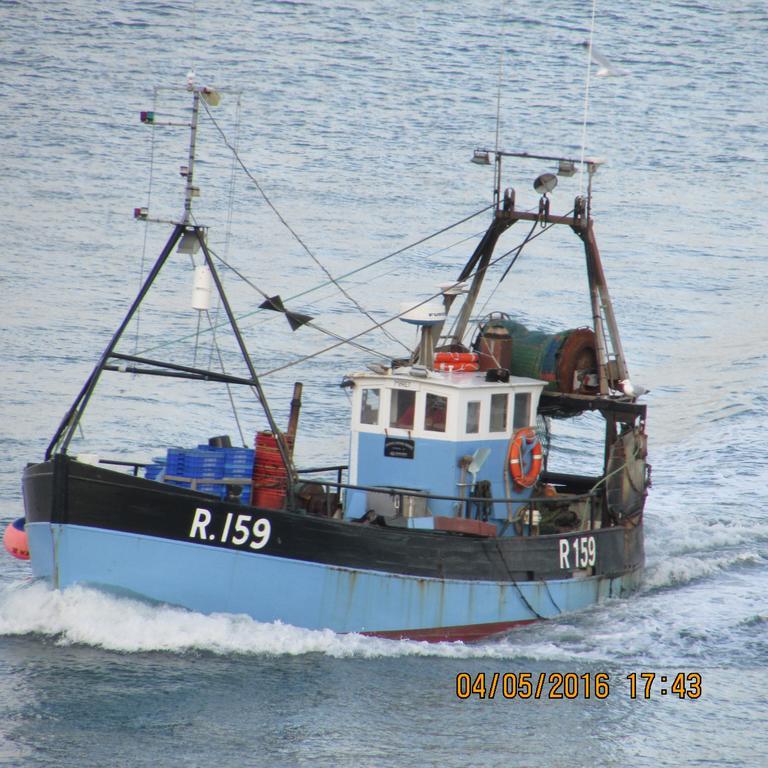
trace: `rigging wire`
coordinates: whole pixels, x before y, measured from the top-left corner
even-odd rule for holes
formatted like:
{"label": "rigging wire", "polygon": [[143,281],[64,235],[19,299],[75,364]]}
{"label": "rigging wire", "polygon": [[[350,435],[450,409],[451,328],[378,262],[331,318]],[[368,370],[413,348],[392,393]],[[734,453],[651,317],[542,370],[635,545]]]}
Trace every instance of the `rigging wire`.
{"label": "rigging wire", "polygon": [[[350,277],[418,246],[454,228],[463,224],[493,208],[496,204],[492,203],[479,210],[422,238],[350,271],[340,275],[337,279],[342,280]],[[330,285],[332,281],[326,281],[290,297],[285,301],[293,301]],[[433,256],[478,236],[474,234],[462,240],[438,250],[428,256]]]}
{"label": "rigging wire", "polygon": [[[348,338],[339,342],[280,366],[271,369],[261,374],[262,378],[307,361],[339,347],[346,343],[350,343],[376,329],[376,326],[359,332]],[[489,262],[483,270],[484,272],[519,249],[526,243],[545,233],[555,225],[553,222],[548,225],[539,229],[532,235],[527,236],[523,243],[507,251]],[[413,310],[443,295],[442,291],[431,295],[425,299],[404,311],[397,314],[383,321],[379,325],[384,325],[394,321]],[[567,215],[573,214],[572,209]]]}
{"label": "rigging wire", "polygon": [[[497,89],[497,105],[496,116],[495,139],[495,151],[497,159],[498,157],[500,137],[500,125],[501,103],[504,51],[504,32],[505,26],[502,20],[501,27],[502,31],[500,48],[499,53],[499,69]],[[503,2],[501,7],[499,12],[503,12]]]}
{"label": "rigging wire", "polygon": [[[208,249],[209,253],[217,259],[223,266],[231,271],[241,280],[267,300],[271,297],[234,266],[230,264],[217,253],[209,246]],[[313,321],[310,321],[303,324],[338,340],[343,340],[346,338],[334,332],[320,326]],[[352,344],[362,351],[377,355],[388,360],[389,356],[379,351],[360,344]],[[193,222],[198,225],[193,213],[191,215]],[[219,327],[223,327],[226,324],[222,323]],[[216,331],[213,327],[211,330]]]}
{"label": "rigging wire", "polygon": [[[226,224],[225,229],[224,254],[228,259],[231,240],[234,201],[234,197],[237,177],[236,168],[236,161],[234,155],[232,155],[230,174]],[[236,102],[236,107],[234,137],[234,142],[236,148],[239,144],[239,140],[241,117],[241,96],[238,92]],[[209,324],[212,337],[215,341],[217,328],[219,325],[219,316],[221,308],[221,299],[217,294],[217,302],[213,321],[211,322],[209,317]],[[214,351],[212,345],[210,350],[209,363],[210,367]]]}
{"label": "rigging wire", "polygon": [[[515,252],[515,255],[502,276],[483,305],[478,316],[482,316],[488,303],[511,268],[515,263],[525,245],[543,234],[556,225],[550,224],[545,226],[536,231],[536,226],[541,222],[538,218],[533,224],[531,229],[520,244],[514,247],[490,262],[484,269],[483,272],[487,271],[490,267],[495,265],[508,256]],[[573,212],[572,208],[565,216],[570,216]]]}
{"label": "rigging wire", "polygon": [[522,243],[514,249],[515,254],[496,284],[489,294],[479,312],[479,316],[483,316],[486,307],[493,297],[510,270],[514,265],[521,253],[523,248],[532,238],[539,222],[538,220],[533,222],[532,226]]}
{"label": "rigging wire", "polygon": [[[220,135],[225,144],[230,150],[243,170],[256,187],[264,200],[281,222],[303,249],[336,287],[358,310],[371,320],[375,322],[373,317],[355,298],[350,295],[332,275],[282,215],[271,201],[263,187],[241,159],[237,150],[230,142],[209,109],[204,99],[202,103],[209,118]],[[408,347],[394,335],[383,329],[384,333],[393,341],[401,345],[409,352]]]}
{"label": "rigging wire", "polygon": [[[346,279],[365,270],[426,242],[467,222],[493,208],[495,204],[491,203],[477,211],[420,239],[378,258],[371,262],[356,268],[338,277],[337,280]],[[329,280],[293,295],[284,300],[286,304],[306,296],[332,284]],[[161,343],[143,350],[142,355],[188,339],[189,335]],[[262,309],[258,308],[238,317],[239,321],[260,313]],[[222,261],[220,256],[213,254],[227,267],[237,274],[247,283],[248,281],[229,265]],[[463,240],[433,253],[439,253],[464,242]],[[472,235],[464,240],[472,239],[478,235]],[[221,323],[218,327],[223,327],[226,323]]]}
{"label": "rigging wire", "polygon": [[[407,310],[399,313],[380,322],[374,320],[374,325],[348,337],[340,337],[339,335],[310,323],[310,326],[338,340],[332,344],[314,352],[303,356],[284,364],[268,370],[260,374],[261,378],[271,375],[320,356],[345,344],[349,344],[369,353],[377,355],[383,358],[390,358],[387,355],[359,344],[356,340],[399,318],[413,309],[429,302],[442,295],[442,291],[433,294]],[[512,263],[516,261],[524,245],[540,236],[552,228],[555,224],[550,224],[533,232],[529,232],[521,243],[492,260],[486,266],[483,271],[487,270],[517,251]],[[269,297],[248,278],[209,247],[209,252],[242,280],[264,297]],[[143,355],[173,342],[167,342],[143,351]],[[387,256],[373,263],[380,263]],[[574,211],[570,210],[566,215],[571,215]],[[478,214],[463,219],[464,221]],[[184,339],[176,339],[177,342]],[[487,206],[484,210],[492,206]]]}
{"label": "rigging wire", "polygon": [[[230,264],[209,247],[208,250],[223,266],[233,272],[239,278],[266,299],[271,298],[266,293],[236,268]],[[330,330],[323,328],[313,321],[308,321],[305,325],[322,333],[338,340],[344,341],[344,337]],[[377,350],[365,346],[360,344],[352,344],[362,351],[377,355],[387,360],[390,356]]]}
{"label": "rigging wire", "polygon": [[[230,181],[227,219],[226,223],[224,252],[226,257],[228,257],[231,238],[235,189],[237,178],[237,167],[235,155],[233,153],[230,174]],[[238,92],[236,105],[234,147],[236,151],[240,143],[239,142],[241,119],[241,96]]]}
{"label": "rigging wire", "polygon": [[[430,259],[433,257],[465,243],[477,239],[483,235],[486,230],[482,230],[465,237],[446,246],[426,254],[425,258]],[[397,273],[401,269],[401,265],[396,265],[367,279],[369,284],[381,279]],[[321,302],[326,299],[331,298],[331,294],[316,299],[316,303]]]}
{"label": "rigging wire", "polygon": [[597,0],[593,0],[592,5],[590,32],[589,41],[586,52],[587,70],[585,84],[585,92],[583,116],[581,144],[579,188],[579,196],[583,195],[584,189],[584,164],[586,149],[590,86],[591,78],[591,62]]}
{"label": "rigging wire", "polygon": [[[225,382],[227,392],[233,414],[240,437],[242,446],[246,446],[244,434],[237,409],[231,386],[229,382]],[[215,336],[215,331],[212,337],[213,341],[212,346],[216,351],[222,373],[227,374],[221,350]],[[206,310],[205,313],[210,326],[212,322],[210,312]]]}
{"label": "rigging wire", "polygon": [[517,581],[513,576],[513,571],[505,556],[499,540],[495,538],[495,547],[502,562],[513,585],[517,591],[522,601],[529,611],[538,619],[544,619],[545,617],[537,611],[526,597]]}

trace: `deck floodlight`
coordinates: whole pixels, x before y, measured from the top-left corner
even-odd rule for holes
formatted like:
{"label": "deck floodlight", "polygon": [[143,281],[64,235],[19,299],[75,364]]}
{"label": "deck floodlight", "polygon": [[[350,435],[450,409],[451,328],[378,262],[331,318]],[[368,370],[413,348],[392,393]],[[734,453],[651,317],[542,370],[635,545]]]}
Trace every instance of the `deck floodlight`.
{"label": "deck floodlight", "polygon": [[549,173],[544,173],[537,177],[533,185],[534,189],[538,194],[545,195],[550,192],[557,186],[558,180],[556,175]]}
{"label": "deck floodlight", "polygon": [[564,159],[560,159],[559,161],[557,173],[558,176],[570,177],[574,175],[576,171],[575,163],[571,160]]}
{"label": "deck floodlight", "polygon": [[470,162],[480,165],[490,165],[490,160],[489,151],[484,150],[475,149],[472,157]]}
{"label": "deck floodlight", "polygon": [[183,233],[176,251],[180,253],[189,254],[196,254],[200,248],[200,243],[197,234],[194,230],[188,230]]}

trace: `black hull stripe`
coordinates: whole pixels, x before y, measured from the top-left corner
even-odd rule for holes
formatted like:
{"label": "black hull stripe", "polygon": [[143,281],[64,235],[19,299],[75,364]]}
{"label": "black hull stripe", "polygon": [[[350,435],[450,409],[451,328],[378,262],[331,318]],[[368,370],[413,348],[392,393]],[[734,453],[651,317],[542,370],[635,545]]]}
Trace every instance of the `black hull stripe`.
{"label": "black hull stripe", "polygon": [[[510,582],[571,577],[572,570],[560,568],[560,542],[590,535],[596,540],[597,559],[591,575],[618,576],[643,566],[642,524],[632,528],[610,528],[552,536],[497,538],[479,538],[448,533],[364,525],[287,511],[263,510],[225,502],[205,495],[60,457],[52,461],[28,467],[24,474],[24,496],[28,522],[66,523],[250,552],[347,568],[430,578]],[[269,521],[270,537],[263,549],[251,550],[247,543],[232,544],[231,528],[238,515],[250,515],[249,525],[261,517]],[[199,527],[191,538],[197,508],[201,507],[211,512],[203,541]],[[223,535],[230,516],[230,535]]]}

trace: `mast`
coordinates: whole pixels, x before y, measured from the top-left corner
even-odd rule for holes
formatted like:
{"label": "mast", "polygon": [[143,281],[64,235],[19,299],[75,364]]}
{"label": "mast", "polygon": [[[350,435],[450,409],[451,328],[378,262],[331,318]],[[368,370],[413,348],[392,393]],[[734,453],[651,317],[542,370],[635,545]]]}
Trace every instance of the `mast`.
{"label": "mast", "polygon": [[[173,231],[122,321],[104,350],[90,375],[60,424],[46,451],[46,461],[56,454],[66,453],[103,371],[107,370],[244,384],[253,388],[275,438],[289,481],[287,485],[288,505],[293,506],[293,483],[296,473],[284,434],[277,425],[228,299],[213,259],[206,242],[206,227],[192,223],[192,199],[200,193],[194,183],[197,128],[201,96],[209,105],[216,106],[219,102],[219,93],[211,88],[196,86],[191,74],[185,88],[192,93],[192,115],[189,123],[164,123],[164,125],[184,125],[190,129],[188,164],[180,170],[185,179],[184,208],[180,221],[175,222]],[[239,378],[218,372],[171,364],[139,357],[117,354],[116,348],[125,331],[177,245],[179,253],[192,254],[201,249],[244,362],[249,373],[249,378]],[[141,118],[144,123],[155,124],[154,112],[143,112]],[[134,216],[145,221],[149,219],[147,209],[136,209]],[[138,363],[147,367],[139,368],[130,364]]]}
{"label": "mast", "polygon": [[[497,149],[476,149],[471,161],[479,165],[491,165],[490,154],[494,154],[494,218],[477,247],[465,265],[457,281],[462,282],[475,275],[451,336],[451,344],[460,344],[469,322],[497,241],[501,234],[518,221],[538,222],[541,226],[566,225],[574,231],[584,244],[593,328],[595,336],[600,395],[608,395],[628,374],[621,338],[600,257],[591,216],[592,178],[603,161],[595,158],[579,159],[548,155],[538,155],[525,152],[504,152]],[[534,187],[539,191],[543,190],[538,213],[515,210],[515,191],[509,188],[501,196],[502,176],[502,161],[504,157],[552,161],[557,162],[557,176],[573,176],[579,165],[588,172],[587,196],[576,198],[572,215],[562,216],[550,214],[548,193],[557,183],[557,177],[552,174],[543,175],[537,178]],[[446,313],[456,296],[445,294]],[[547,185],[538,186],[546,178]]]}
{"label": "mast", "polygon": [[101,375],[112,357],[116,346],[171,253],[183,234],[184,228],[182,224],[176,224],[174,230],[120,325],[112,337],[82,389],[68,411],[48,446],[45,456],[47,461],[55,453],[65,454]]}
{"label": "mast", "polygon": [[201,90],[190,83],[193,93],[193,99],[192,114],[190,124],[190,138],[188,160],[185,177],[186,177],[184,210],[182,223],[188,224],[191,218],[192,198],[199,191],[193,184],[197,129],[199,113],[199,105]]}
{"label": "mast", "polygon": [[[592,218],[586,218],[586,226],[574,230],[584,243],[594,328],[596,337],[600,380],[600,394],[607,394],[610,387],[621,381],[629,378],[618,326],[615,316],[594,232],[594,226]],[[603,319],[608,328],[610,348],[606,337]]]}
{"label": "mast", "polygon": [[[494,218],[480,242],[459,276],[457,283],[465,281],[474,273],[472,283],[460,311],[451,340],[451,344],[460,344],[464,335],[484,280],[492,256],[497,242],[502,233],[512,225],[515,221],[499,216],[498,207],[494,214]],[[456,296],[450,294],[445,296],[446,312],[448,312]]]}

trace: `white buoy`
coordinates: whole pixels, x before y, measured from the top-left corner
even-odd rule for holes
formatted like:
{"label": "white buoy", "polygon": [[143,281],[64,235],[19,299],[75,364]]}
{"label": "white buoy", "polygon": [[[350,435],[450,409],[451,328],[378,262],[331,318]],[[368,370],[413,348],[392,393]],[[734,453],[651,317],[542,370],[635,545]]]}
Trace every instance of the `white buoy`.
{"label": "white buoy", "polygon": [[193,309],[200,311],[208,311],[211,307],[212,285],[212,279],[210,270],[207,265],[202,265],[195,268],[194,275],[192,302]]}

